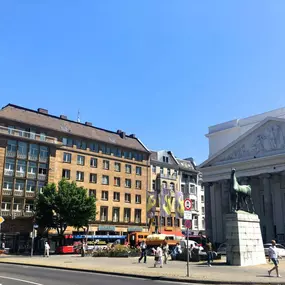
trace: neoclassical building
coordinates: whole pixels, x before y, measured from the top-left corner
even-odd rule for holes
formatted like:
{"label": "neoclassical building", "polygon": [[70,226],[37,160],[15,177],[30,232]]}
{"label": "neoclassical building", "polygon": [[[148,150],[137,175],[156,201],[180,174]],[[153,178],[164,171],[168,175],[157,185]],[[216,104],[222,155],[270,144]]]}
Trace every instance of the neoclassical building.
{"label": "neoclassical building", "polygon": [[207,136],[209,140],[209,158],[198,167],[203,174],[203,177],[205,189],[206,231],[215,243],[221,243],[226,240],[225,233],[225,215],[229,210],[229,200],[230,178],[231,169],[235,167],[237,177],[240,184],[250,184],[252,188],[252,195],[256,212],[260,218],[261,228],[264,243],[269,241],[274,238],[281,243],[285,242],[285,202],[285,108],[275,110],[243,119],[239,119],[210,127]]}

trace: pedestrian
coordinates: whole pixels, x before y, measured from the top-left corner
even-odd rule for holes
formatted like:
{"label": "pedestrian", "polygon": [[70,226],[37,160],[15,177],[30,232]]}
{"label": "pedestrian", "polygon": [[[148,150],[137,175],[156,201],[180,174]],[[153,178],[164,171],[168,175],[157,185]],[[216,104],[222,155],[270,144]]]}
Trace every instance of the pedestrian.
{"label": "pedestrian", "polygon": [[162,247],[163,254],[164,260],[164,262],[162,263],[167,264],[169,249],[169,247],[166,241],[164,241],[164,243]]}
{"label": "pedestrian", "polygon": [[279,264],[278,258],[278,254],[276,246],[276,241],[274,240],[271,241],[272,245],[269,247],[268,252],[268,257],[269,263],[271,259],[275,267],[268,271],[269,276],[271,276],[271,272],[274,270],[276,270],[276,276],[278,277],[282,277],[279,275],[278,266],[278,262]]}
{"label": "pedestrian", "polygon": [[147,246],[145,242],[146,241],[142,241],[141,245],[140,246],[141,255],[138,261],[140,263],[142,259],[144,259],[144,263],[146,263],[147,257]]}
{"label": "pedestrian", "polygon": [[162,245],[159,246],[155,249],[153,249],[155,256],[155,260],[154,267],[155,267],[159,264],[160,264],[160,268],[162,268],[162,255],[163,257]]}
{"label": "pedestrian", "polygon": [[49,254],[50,246],[47,241],[46,243],[45,241],[45,246],[44,257],[49,257]]}
{"label": "pedestrian", "polygon": [[205,248],[207,255],[207,264],[210,268],[211,266],[211,262],[213,262],[213,257],[212,244],[210,240],[211,239],[208,239],[206,244]]}

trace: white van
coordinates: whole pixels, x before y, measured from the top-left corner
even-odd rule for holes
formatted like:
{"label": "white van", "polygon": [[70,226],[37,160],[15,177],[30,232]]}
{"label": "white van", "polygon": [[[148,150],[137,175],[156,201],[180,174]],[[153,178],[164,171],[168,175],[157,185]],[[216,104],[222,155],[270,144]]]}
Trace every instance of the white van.
{"label": "white van", "polygon": [[[196,242],[192,240],[188,240],[188,246],[190,249],[192,244],[192,247],[199,248],[200,252],[201,250],[202,252],[203,248],[202,246],[198,246],[200,245]],[[180,240],[180,244],[182,251],[187,248],[187,240],[183,239],[185,240]]]}

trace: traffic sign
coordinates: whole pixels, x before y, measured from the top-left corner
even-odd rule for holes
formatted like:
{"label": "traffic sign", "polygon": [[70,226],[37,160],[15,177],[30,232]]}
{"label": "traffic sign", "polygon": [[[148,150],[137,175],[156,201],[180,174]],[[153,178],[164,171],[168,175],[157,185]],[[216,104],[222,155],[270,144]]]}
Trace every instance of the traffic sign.
{"label": "traffic sign", "polygon": [[[192,226],[192,221],[190,220],[185,220],[185,223],[184,224],[187,229],[191,228]],[[187,234],[187,236],[188,236],[188,235]]]}
{"label": "traffic sign", "polygon": [[38,227],[38,224],[34,224],[34,229],[38,229],[39,225]]}
{"label": "traffic sign", "polygon": [[2,224],[5,220],[1,215],[0,218],[0,224]]}
{"label": "traffic sign", "polygon": [[192,212],[190,211],[184,211],[184,220],[192,220]]}
{"label": "traffic sign", "polygon": [[184,201],[184,208],[187,212],[187,209],[189,212],[192,208],[192,200],[188,198],[187,197]]}

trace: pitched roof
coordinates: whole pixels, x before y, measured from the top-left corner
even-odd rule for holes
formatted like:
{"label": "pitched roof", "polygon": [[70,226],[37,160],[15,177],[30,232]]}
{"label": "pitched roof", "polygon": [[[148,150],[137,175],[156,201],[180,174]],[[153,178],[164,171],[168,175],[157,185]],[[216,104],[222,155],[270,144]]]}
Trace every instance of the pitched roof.
{"label": "pitched roof", "polygon": [[147,148],[141,143],[139,139],[126,135],[125,138],[122,138],[119,133],[92,126],[90,126],[77,122],[52,115],[41,113],[37,111],[11,104],[9,104],[0,110],[0,118],[12,120],[13,121],[51,130],[56,131],[70,135],[87,138],[88,139],[120,146],[145,152],[149,152]]}
{"label": "pitched roof", "polygon": [[190,171],[195,171],[195,172],[197,171],[195,166],[193,162],[192,161],[180,159],[176,158],[176,159],[178,162],[179,166],[183,169]]}

